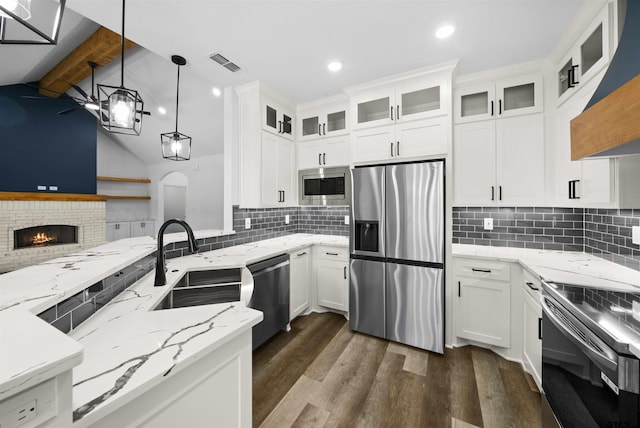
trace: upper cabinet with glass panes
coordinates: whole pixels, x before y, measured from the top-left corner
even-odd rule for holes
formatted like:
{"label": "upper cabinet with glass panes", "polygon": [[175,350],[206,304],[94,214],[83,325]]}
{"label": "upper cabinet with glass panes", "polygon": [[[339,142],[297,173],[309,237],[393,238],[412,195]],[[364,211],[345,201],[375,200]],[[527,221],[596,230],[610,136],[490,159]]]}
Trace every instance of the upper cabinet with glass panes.
{"label": "upper cabinet with glass panes", "polygon": [[480,83],[466,84],[459,85],[454,92],[454,115],[456,123],[462,123],[480,120],[493,119],[540,112],[543,110],[543,98],[542,75],[535,73],[492,81],[484,81]]}
{"label": "upper cabinet with glass panes", "polygon": [[450,104],[450,95],[446,95],[450,87],[446,78],[439,79],[437,75],[427,73],[420,76],[404,79],[398,79],[389,84],[371,85],[367,89],[351,88],[346,91],[352,93],[350,105],[351,104],[352,125],[355,130],[373,126],[394,124],[443,115],[447,114],[447,109]]}
{"label": "upper cabinet with glass panes", "polygon": [[348,98],[344,95],[340,95],[298,105],[296,115],[298,122],[298,141],[312,140],[346,134],[348,131]]}
{"label": "upper cabinet with glass panes", "polygon": [[614,3],[607,2],[556,66],[556,79],[558,102],[560,104],[570,97],[577,90],[605,67],[608,63],[613,50],[611,44],[614,38],[611,37],[612,29],[612,21],[616,7]]}

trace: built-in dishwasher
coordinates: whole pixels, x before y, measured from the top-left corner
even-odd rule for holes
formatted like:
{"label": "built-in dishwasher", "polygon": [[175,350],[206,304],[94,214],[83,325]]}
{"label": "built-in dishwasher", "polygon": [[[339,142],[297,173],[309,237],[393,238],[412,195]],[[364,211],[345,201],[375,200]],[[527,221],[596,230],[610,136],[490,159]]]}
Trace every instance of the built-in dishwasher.
{"label": "built-in dishwasher", "polygon": [[254,278],[254,287],[253,294],[249,303],[249,307],[263,312],[263,321],[253,327],[252,334],[252,349],[254,350],[265,342],[279,331],[288,328],[289,322],[289,302],[290,296],[289,285],[290,265],[288,253],[252,264],[247,266]]}

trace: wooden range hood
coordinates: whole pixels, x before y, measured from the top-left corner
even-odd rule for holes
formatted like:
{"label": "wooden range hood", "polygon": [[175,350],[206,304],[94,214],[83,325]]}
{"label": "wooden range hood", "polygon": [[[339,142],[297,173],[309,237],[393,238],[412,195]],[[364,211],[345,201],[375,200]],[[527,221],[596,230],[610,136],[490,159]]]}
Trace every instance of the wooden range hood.
{"label": "wooden range hood", "polygon": [[571,121],[571,159],[576,160],[585,158],[612,157],[640,154],[640,24],[640,0],[627,0],[624,25],[616,51],[603,78],[584,111]]}

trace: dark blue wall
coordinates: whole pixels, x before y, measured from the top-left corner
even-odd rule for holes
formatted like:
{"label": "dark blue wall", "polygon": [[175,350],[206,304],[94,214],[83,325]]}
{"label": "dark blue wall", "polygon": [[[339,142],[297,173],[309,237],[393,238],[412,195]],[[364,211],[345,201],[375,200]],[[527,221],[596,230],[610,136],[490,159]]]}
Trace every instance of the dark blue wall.
{"label": "dark blue wall", "polygon": [[58,186],[57,193],[96,194],[96,171],[97,125],[96,118],[82,107],[69,114],[59,116],[56,112],[79,105],[65,95],[57,99],[29,99],[22,96],[39,96],[36,85],[18,85],[0,86],[0,191],[37,192],[38,185],[51,186]]}

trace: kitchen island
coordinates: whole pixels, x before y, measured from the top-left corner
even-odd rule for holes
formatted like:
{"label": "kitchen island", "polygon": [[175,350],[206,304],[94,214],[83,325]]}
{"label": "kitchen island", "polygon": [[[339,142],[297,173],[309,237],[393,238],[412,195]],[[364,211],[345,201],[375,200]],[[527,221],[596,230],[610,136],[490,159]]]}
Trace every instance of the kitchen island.
{"label": "kitchen island", "polygon": [[[67,341],[71,348],[55,363],[78,364],[73,370],[72,403],[67,410],[68,418],[62,426],[73,426],[145,425],[159,416],[163,422],[171,421],[173,416],[195,408],[215,414],[218,421],[240,426],[251,426],[251,327],[262,320],[262,313],[246,307],[244,301],[167,310],[153,310],[185,272],[194,270],[242,268],[248,264],[313,244],[347,246],[347,237],[297,234],[168,260],[167,286],[154,287],[152,272],[140,279],[66,336],[34,316],[78,292],[110,272],[114,272],[137,257],[149,254],[155,249],[155,241],[143,242],[138,238],[119,241],[61,259],[6,274],[0,277],[0,313],[4,314],[0,334],[0,361],[17,361],[10,367],[0,366],[0,400],[28,392],[33,383],[24,383],[41,369],[51,366],[50,354],[40,352],[37,364],[27,359],[20,365],[22,354],[31,354],[31,347],[4,347],[12,335],[30,336],[34,343],[50,338],[52,346]],[[29,315],[41,328],[37,332],[24,330],[11,320]],[[44,372],[38,379],[56,376],[55,372]],[[186,393],[193,400],[178,400]],[[241,410],[228,402],[235,399]],[[174,402],[177,408],[167,414]],[[134,254],[124,255],[128,247]],[[218,387],[218,396],[210,395]],[[189,424],[183,418],[180,424]],[[224,420],[222,413],[230,416]],[[193,397],[205,397],[199,401]]]}

